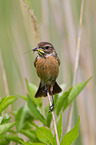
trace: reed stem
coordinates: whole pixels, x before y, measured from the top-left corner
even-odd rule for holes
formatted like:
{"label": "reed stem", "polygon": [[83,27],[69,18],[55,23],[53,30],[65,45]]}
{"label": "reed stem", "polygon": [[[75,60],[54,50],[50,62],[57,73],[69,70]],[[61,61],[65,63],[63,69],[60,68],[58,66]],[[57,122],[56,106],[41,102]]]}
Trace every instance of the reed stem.
{"label": "reed stem", "polygon": [[[78,34],[76,48],[76,54],[75,59],[74,72],[73,81],[72,85],[74,86],[76,82],[77,72],[79,64],[80,49],[80,42],[81,38],[82,26],[82,20],[83,14],[84,0],[82,0],[81,5],[80,18],[79,25]],[[72,116],[73,108],[73,104],[71,104],[69,108],[68,120],[67,125],[66,132],[68,132],[71,128]]]}

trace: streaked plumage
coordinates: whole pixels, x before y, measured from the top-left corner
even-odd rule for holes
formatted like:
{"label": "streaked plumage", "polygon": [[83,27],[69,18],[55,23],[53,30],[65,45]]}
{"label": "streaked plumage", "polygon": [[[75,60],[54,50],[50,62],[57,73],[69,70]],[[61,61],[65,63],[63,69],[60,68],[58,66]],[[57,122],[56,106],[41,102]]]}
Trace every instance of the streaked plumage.
{"label": "streaked plumage", "polygon": [[40,82],[39,88],[38,89],[35,95],[36,99],[38,97],[47,96],[45,89],[45,85],[46,86],[51,96],[52,94],[57,94],[61,92],[62,90],[58,84],[57,84],[56,80],[58,76],[59,72],[59,68],[60,62],[59,58],[52,44],[48,42],[40,42],[34,50],[33,48],[33,51],[37,51],[38,52],[38,56],[36,58],[34,62],[34,66],[36,67],[37,76],[38,75],[41,81]]}

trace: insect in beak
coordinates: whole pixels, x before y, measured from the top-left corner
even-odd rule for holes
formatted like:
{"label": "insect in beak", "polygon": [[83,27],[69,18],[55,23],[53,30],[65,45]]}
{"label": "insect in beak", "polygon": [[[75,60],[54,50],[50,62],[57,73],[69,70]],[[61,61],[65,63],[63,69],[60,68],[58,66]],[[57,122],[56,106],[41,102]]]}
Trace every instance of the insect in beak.
{"label": "insect in beak", "polygon": [[31,49],[34,51],[38,51],[40,54],[44,54],[44,52],[42,48],[37,48],[39,47]]}
{"label": "insect in beak", "polygon": [[31,50],[35,51],[38,51],[38,48],[34,48]]}

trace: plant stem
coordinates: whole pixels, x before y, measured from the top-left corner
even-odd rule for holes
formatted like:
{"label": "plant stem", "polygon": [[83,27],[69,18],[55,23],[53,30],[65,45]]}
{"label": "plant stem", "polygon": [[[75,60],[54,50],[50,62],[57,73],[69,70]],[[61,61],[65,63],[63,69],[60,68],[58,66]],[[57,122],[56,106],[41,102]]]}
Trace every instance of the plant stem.
{"label": "plant stem", "polygon": [[34,30],[35,37],[39,42],[40,38],[40,37],[37,24],[37,20],[33,12],[30,8],[26,3],[25,0],[23,0],[24,5],[27,9],[29,14],[30,14],[33,26]]}
{"label": "plant stem", "polygon": [[[76,82],[77,73],[79,61],[80,51],[80,42],[81,38],[82,26],[82,20],[83,14],[84,0],[82,0],[81,5],[80,18],[79,26],[78,35],[76,49],[76,54],[75,61],[74,72],[73,81],[72,85],[74,86]],[[66,132],[68,132],[71,128],[72,116],[73,108],[73,104],[71,104],[69,110],[68,119]]]}
{"label": "plant stem", "polygon": [[[58,136],[56,124],[54,113],[52,110],[52,115],[54,127],[56,136],[57,144],[58,145],[60,145]],[[52,106],[51,99],[49,93],[47,93],[50,104],[50,106]]]}
{"label": "plant stem", "polygon": [[[5,69],[3,64],[3,60],[1,54],[1,50],[0,52],[0,67],[2,75],[2,76],[4,87],[5,92],[6,96],[9,96],[9,92],[7,80],[6,75]],[[8,111],[11,117],[11,105],[8,106]]]}
{"label": "plant stem", "polygon": [[0,53],[0,68],[2,75],[3,82],[6,96],[9,96],[9,92],[8,87],[6,75],[4,67],[2,58],[1,54],[1,50]]}

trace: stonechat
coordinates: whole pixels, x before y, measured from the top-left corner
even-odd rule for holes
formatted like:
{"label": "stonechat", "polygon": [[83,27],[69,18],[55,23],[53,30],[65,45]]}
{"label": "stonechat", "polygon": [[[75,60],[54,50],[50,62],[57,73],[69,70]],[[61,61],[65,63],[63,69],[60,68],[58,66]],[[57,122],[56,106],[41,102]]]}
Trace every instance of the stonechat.
{"label": "stonechat", "polygon": [[37,47],[31,50],[39,52],[38,53],[38,54],[34,62],[34,66],[36,67],[37,76],[38,75],[40,79],[40,83],[37,91],[35,95],[35,98],[41,97],[45,97],[47,96],[47,92],[49,92],[50,96],[51,94],[52,96],[53,103],[51,107],[50,105],[50,110],[51,112],[54,108],[54,102],[53,95],[56,94],[60,93],[62,90],[60,86],[58,84],[56,80],[58,76],[59,72],[60,60],[57,54],[55,49],[51,43],[47,42],[42,42],[38,43]]}

